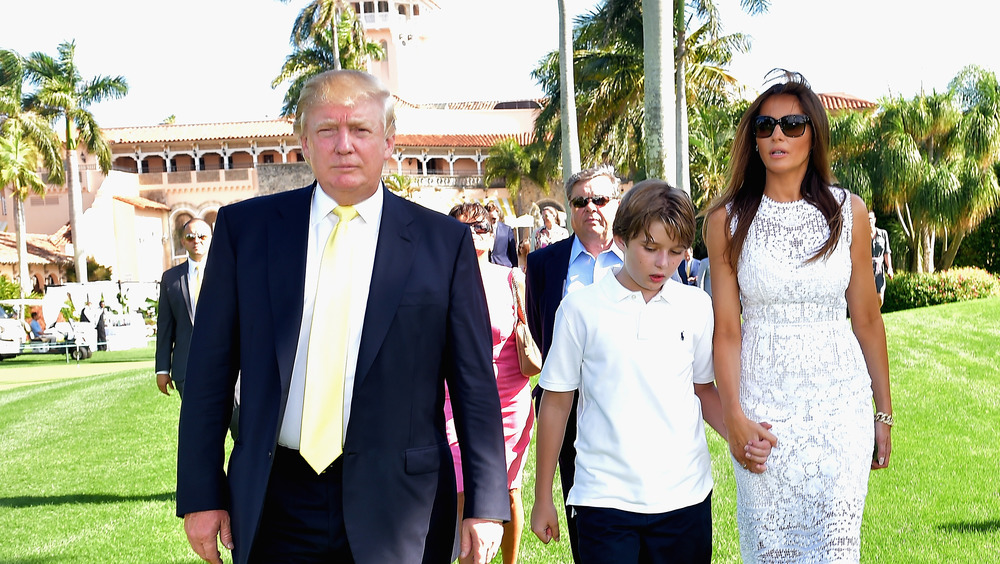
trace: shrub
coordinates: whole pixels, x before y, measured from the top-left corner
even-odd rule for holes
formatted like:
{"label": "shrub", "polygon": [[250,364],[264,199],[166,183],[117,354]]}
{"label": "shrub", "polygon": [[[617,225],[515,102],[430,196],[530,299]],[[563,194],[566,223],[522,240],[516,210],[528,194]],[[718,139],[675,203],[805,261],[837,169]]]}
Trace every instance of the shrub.
{"label": "shrub", "polygon": [[887,282],[883,312],[887,312],[996,296],[1000,296],[1000,279],[983,269],[971,267],[963,267],[932,273],[898,273],[893,280]]}

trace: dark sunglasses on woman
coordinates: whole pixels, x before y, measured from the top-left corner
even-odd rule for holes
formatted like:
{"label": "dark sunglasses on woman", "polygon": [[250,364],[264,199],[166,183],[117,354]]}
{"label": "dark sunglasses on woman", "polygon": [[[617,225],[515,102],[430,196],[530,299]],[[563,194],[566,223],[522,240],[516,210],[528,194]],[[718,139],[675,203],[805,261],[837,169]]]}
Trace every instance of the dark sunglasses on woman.
{"label": "dark sunglasses on woman", "polygon": [[570,200],[571,205],[576,208],[584,208],[591,202],[598,207],[602,207],[610,202],[611,198],[606,196],[599,196],[595,197],[577,197]]}
{"label": "dark sunglasses on woman", "polygon": [[492,226],[488,220],[484,220],[480,222],[462,222],[468,226],[477,234],[484,234],[492,232]]}
{"label": "dark sunglasses on woman", "polygon": [[775,126],[779,126],[786,137],[794,138],[802,136],[806,129],[806,125],[811,121],[808,115],[795,114],[784,116],[778,119],[768,116],[757,116],[754,121],[753,130],[757,138],[769,138],[773,133]]}

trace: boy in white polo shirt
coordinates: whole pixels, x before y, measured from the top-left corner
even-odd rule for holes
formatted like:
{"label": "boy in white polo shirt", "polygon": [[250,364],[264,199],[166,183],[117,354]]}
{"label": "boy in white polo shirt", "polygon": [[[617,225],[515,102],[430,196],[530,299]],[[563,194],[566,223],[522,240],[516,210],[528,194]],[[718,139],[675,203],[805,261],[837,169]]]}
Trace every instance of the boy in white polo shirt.
{"label": "boy in white polo shirt", "polygon": [[[539,381],[544,394],[538,419],[535,503],[531,515],[532,531],[545,543],[558,538],[558,522],[552,495],[553,475],[575,389],[580,391],[575,482],[566,501],[576,511],[581,563],[711,562],[711,460],[706,444],[703,418],[724,438],[726,434],[718,392],[714,383],[712,344],[714,324],[710,297],[700,289],[670,280],[695,236],[695,210],[688,195],[662,181],[649,179],[636,185],[623,198],[613,225],[614,242],[624,251],[624,265],[613,275],[565,297],[557,312],[553,341]],[[771,445],[764,441],[747,446],[756,463],[750,470],[762,473]]]}

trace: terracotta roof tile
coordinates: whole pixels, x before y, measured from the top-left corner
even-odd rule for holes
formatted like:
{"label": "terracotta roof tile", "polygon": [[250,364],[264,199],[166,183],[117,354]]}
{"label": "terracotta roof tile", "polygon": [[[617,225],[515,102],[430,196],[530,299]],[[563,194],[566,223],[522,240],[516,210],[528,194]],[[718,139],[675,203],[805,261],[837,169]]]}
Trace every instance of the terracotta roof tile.
{"label": "terracotta roof tile", "polygon": [[199,124],[164,124],[152,126],[109,128],[102,130],[110,144],[157,142],[172,142],[250,138],[284,137],[292,135],[292,121],[284,119],[264,121]]}
{"label": "terracotta roof tile", "polygon": [[400,134],[396,136],[396,145],[403,147],[490,147],[496,142],[503,139],[514,138],[520,145],[525,146],[534,141],[533,133],[507,134],[481,134],[477,135],[457,134]]}
{"label": "terracotta roof tile", "polygon": [[127,196],[115,195],[114,199],[131,205],[138,208],[158,210],[170,211],[170,207],[158,202],[144,198],[135,196]]}
{"label": "terracotta roof tile", "polygon": [[[27,260],[29,264],[48,264],[68,262],[74,257],[62,252],[51,242],[49,236],[38,234],[28,234],[26,243],[28,254]],[[16,265],[18,262],[16,234],[9,232],[0,232],[0,264],[9,264]]]}
{"label": "terracotta roof tile", "polygon": [[65,248],[65,245],[72,243],[72,235],[70,223],[66,223],[58,230],[47,238],[50,244],[58,249]]}
{"label": "terracotta roof tile", "polygon": [[863,99],[841,92],[836,92],[832,93],[820,93],[818,96],[823,105],[828,111],[833,110],[842,110],[846,109],[855,110],[860,110],[878,107],[878,104]]}

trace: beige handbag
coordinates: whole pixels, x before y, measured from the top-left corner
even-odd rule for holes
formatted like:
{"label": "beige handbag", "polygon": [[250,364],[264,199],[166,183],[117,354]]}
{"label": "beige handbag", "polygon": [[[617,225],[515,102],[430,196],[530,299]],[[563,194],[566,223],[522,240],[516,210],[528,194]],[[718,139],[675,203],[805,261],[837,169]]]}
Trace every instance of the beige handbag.
{"label": "beige handbag", "polygon": [[512,269],[509,279],[517,314],[514,331],[516,341],[520,371],[526,378],[541,373],[542,357],[541,353],[533,339],[527,324],[517,280]]}

